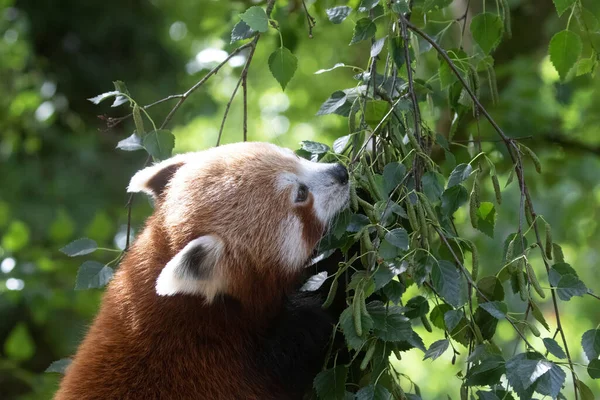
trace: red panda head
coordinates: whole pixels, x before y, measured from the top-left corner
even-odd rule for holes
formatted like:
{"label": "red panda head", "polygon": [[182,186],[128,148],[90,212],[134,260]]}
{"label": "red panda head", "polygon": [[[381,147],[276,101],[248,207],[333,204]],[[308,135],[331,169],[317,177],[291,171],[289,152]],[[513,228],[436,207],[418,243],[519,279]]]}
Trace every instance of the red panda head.
{"label": "red panda head", "polygon": [[349,195],[348,174],[345,168],[338,164],[319,164],[302,159],[289,150],[265,143],[237,143],[195,153],[182,154],[138,172],[131,181],[127,191],[148,193],[156,200],[155,223],[161,223],[165,240],[174,255],[162,269],[156,282],[156,290],[159,295],[171,295],[182,293],[203,295],[209,303],[220,293],[236,296],[240,280],[246,280],[245,285],[252,285],[248,277],[264,275],[287,278],[298,275],[310,257],[332,218],[347,204]]}

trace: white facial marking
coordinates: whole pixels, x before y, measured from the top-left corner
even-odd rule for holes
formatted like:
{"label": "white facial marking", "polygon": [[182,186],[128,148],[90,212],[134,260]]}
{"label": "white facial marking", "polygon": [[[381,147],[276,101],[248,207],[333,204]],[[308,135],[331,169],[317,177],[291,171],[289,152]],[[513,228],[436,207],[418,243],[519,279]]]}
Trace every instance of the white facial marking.
{"label": "white facial marking", "polygon": [[310,251],[302,237],[302,225],[299,219],[296,215],[290,215],[281,223],[280,230],[280,237],[282,238],[281,247],[281,260],[295,268],[300,268],[306,260],[307,251]]}
{"label": "white facial marking", "polygon": [[[218,268],[214,268],[223,250],[223,244],[217,237],[210,235],[202,236],[190,242],[168,262],[161,272],[156,282],[156,291],[159,296],[171,296],[180,293],[202,295],[206,298],[207,302],[211,302],[217,294],[223,291],[225,283]],[[177,269],[185,263],[185,258],[200,246],[203,248],[203,260],[200,262],[211,264],[204,267],[211,269],[206,279],[193,279],[187,275],[183,277],[177,273]]]}
{"label": "white facial marking", "polygon": [[328,224],[331,219],[347,204],[349,197],[349,184],[339,184],[331,173],[331,171],[335,166],[335,164],[328,164],[311,162],[307,160],[301,159],[301,176],[298,178],[307,186],[314,197],[314,209],[317,216],[323,224]]}

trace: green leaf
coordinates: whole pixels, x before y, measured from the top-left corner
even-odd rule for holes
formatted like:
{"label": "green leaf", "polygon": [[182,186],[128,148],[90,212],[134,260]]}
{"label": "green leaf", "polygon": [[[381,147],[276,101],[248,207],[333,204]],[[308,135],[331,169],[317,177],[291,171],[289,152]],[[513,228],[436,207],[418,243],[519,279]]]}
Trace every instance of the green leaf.
{"label": "green leaf", "polygon": [[436,327],[445,331],[446,327],[444,317],[445,313],[452,310],[451,306],[444,304],[439,304],[433,308],[429,316],[431,323]]}
{"label": "green leaf", "polygon": [[600,360],[596,359],[597,360],[592,360],[589,364],[587,370],[591,378],[596,379],[600,379]]}
{"label": "green leaf", "polygon": [[363,18],[358,20],[355,26],[353,36],[350,45],[357,43],[364,40],[369,39],[375,36],[377,29],[375,23],[371,19],[367,18]]}
{"label": "green leaf", "polygon": [[413,333],[410,322],[405,316],[401,314],[402,310],[400,307],[392,306],[387,308],[381,301],[375,301],[367,304],[367,310],[373,321],[374,335],[384,341],[409,341]]}
{"label": "green leaf", "polygon": [[505,303],[497,301],[489,301],[491,302],[486,302],[479,304],[479,307],[485,310],[496,319],[501,319],[505,318],[508,311],[508,307]]}
{"label": "green leaf", "polygon": [[384,286],[383,291],[386,297],[395,304],[400,303],[402,296],[406,289],[406,287],[400,282],[395,280],[391,280],[388,284]]}
{"label": "green leaf", "polygon": [[135,133],[129,136],[129,137],[118,142],[116,148],[125,151],[134,151],[144,149],[141,138]]}
{"label": "green leaf", "polygon": [[444,190],[444,184],[445,180],[443,175],[433,171],[429,171],[423,175],[421,183],[422,183],[423,191],[427,197],[431,202],[438,202]]}
{"label": "green leaf", "polygon": [[480,386],[493,385],[499,382],[501,377],[505,372],[505,362],[501,355],[491,355],[479,364],[472,367],[466,377],[466,384],[469,386]]}
{"label": "green leaf", "polygon": [[405,310],[404,314],[407,318],[412,319],[418,318],[425,315],[429,312],[429,304],[426,298],[422,296],[416,296],[408,301],[405,306],[406,310]]}
{"label": "green leaf", "polygon": [[583,296],[587,293],[587,289],[584,283],[576,276],[571,274],[566,275],[562,276],[556,286],[558,296],[561,300],[566,301],[570,300],[574,296]]}
{"label": "green leaf", "polygon": [[551,370],[553,364],[546,360],[538,353],[529,352],[527,353],[518,354],[506,362],[506,377],[516,393],[523,399],[530,399],[535,389],[535,383],[542,375]]}
{"label": "green leaf", "polygon": [[448,216],[452,216],[468,199],[468,193],[466,189],[461,185],[457,185],[449,188],[444,191],[442,195],[442,203],[441,208],[444,215]]}
{"label": "green leaf", "polygon": [[69,358],[64,358],[53,362],[49,365],[45,371],[45,372],[52,373],[57,373],[64,374],[68,366],[71,364],[72,360]]}
{"label": "green leaf", "polygon": [[593,329],[587,331],[583,334],[581,343],[588,360],[591,361],[600,357],[600,329]]}
{"label": "green leaf", "polygon": [[581,381],[577,379],[577,386],[579,390],[582,397],[582,400],[596,400],[594,393],[591,390],[588,386]]}
{"label": "green leaf", "polygon": [[287,85],[294,75],[297,68],[297,64],[298,62],[296,57],[290,50],[285,47],[282,47],[275,50],[270,56],[268,62],[271,73],[280,84],[284,91]]}
{"label": "green leaf", "polygon": [[493,276],[489,276],[483,278],[478,281],[477,286],[479,290],[488,300],[483,299],[479,293],[477,293],[477,298],[480,303],[487,301],[504,301],[504,290],[501,281],[497,277]]}
{"label": "green leaf", "polygon": [[390,392],[384,387],[380,385],[375,385],[371,384],[364,387],[356,393],[356,400],[388,400],[392,399]]}
{"label": "green leaf", "polygon": [[359,350],[364,343],[366,335],[373,327],[373,319],[368,315],[361,313],[361,319],[363,331],[363,335],[359,336],[357,335],[354,324],[352,307],[348,307],[340,314],[340,325],[343,331],[347,344],[350,349]]}
{"label": "green leaf", "polygon": [[402,228],[396,228],[386,233],[385,239],[394,246],[404,250],[408,250],[409,244],[408,234],[406,230]]}
{"label": "green leaf", "polygon": [[565,353],[561,347],[554,339],[550,338],[544,338],[543,341],[544,344],[549,353],[560,359],[562,359],[566,358],[566,354]]}
{"label": "green leaf", "polygon": [[325,400],[344,400],[345,396],[345,385],[348,372],[348,368],[344,365],[337,365],[336,367],[320,372],[314,379],[313,385],[320,399]]}
{"label": "green leaf", "polygon": [[347,231],[350,232],[358,232],[363,228],[369,224],[370,224],[370,221],[368,217],[362,214],[353,214],[350,219],[350,223],[348,224]]}
{"label": "green leaf", "polygon": [[322,104],[319,110],[316,115],[324,115],[336,113],[341,108],[346,104],[347,98],[346,94],[342,91],[336,91]]}
{"label": "green leaf", "polygon": [[481,48],[485,54],[491,53],[497,46],[499,44],[503,34],[504,29],[504,25],[501,18],[498,15],[486,12],[475,16],[471,21],[470,28],[473,38]]}
{"label": "green leaf", "polygon": [[102,288],[109,282],[113,274],[113,269],[101,263],[94,261],[86,261],[81,266],[77,274],[75,290],[83,290],[95,288]]}
{"label": "green leaf", "polygon": [[87,99],[91,102],[95,104],[99,104],[106,99],[114,97],[120,94],[120,92],[118,91],[109,91],[111,92],[106,92],[94,97]]}
{"label": "green leaf", "polygon": [[[499,319],[492,315],[483,308],[482,307],[478,307],[475,312],[473,319],[476,326],[474,329],[479,329],[479,333],[480,333],[483,340],[491,340],[493,337],[496,331]],[[481,303],[484,304],[489,304],[487,303]]]}
{"label": "green leaf", "polygon": [[389,111],[391,107],[389,103],[385,101],[381,100],[368,100],[365,107],[364,114],[365,122],[374,127],[378,125],[383,119]]}
{"label": "green leaf", "polygon": [[575,3],[575,0],[553,0],[554,3],[558,14],[560,16]]}
{"label": "green leaf", "polygon": [[25,322],[18,322],[6,338],[4,344],[4,352],[8,359],[19,361],[29,360],[35,353],[36,346]]}
{"label": "green leaf", "polygon": [[312,154],[323,154],[328,152],[330,148],[326,145],[321,143],[307,140],[301,142],[301,148],[306,151]]}
{"label": "green leaf", "polygon": [[444,260],[440,260],[439,263],[433,263],[431,275],[434,289],[450,304],[455,307],[460,307],[463,303],[464,298],[461,277],[459,272],[455,265],[448,261]]}
{"label": "green leaf", "polygon": [[566,373],[560,367],[555,364],[551,362],[545,361],[550,364],[550,370],[542,375],[537,381],[536,390],[539,393],[552,398],[557,398],[564,384],[566,377]]}
{"label": "green leaf", "polygon": [[432,256],[428,254],[423,252],[419,252],[414,258],[414,263],[412,263],[412,275],[414,280],[417,285],[421,286],[425,280],[429,277],[434,264],[437,262]]}
{"label": "green leaf", "polygon": [[442,339],[444,340],[439,340],[433,343],[432,344],[427,351],[424,356],[423,361],[431,357],[432,361],[438,358],[447,350],[449,346],[449,342],[448,339]]}
{"label": "green leaf", "polygon": [[387,195],[389,195],[402,181],[406,173],[406,167],[402,164],[398,162],[392,162],[384,166],[383,172],[384,184],[384,188]]}
{"label": "green leaf", "polygon": [[555,34],[550,41],[549,51],[550,59],[560,76],[561,80],[564,81],[568,73],[578,60],[582,51],[582,43],[580,37],[571,31],[564,30]]}
{"label": "green leaf", "polygon": [[143,141],[144,148],[153,158],[156,162],[164,160],[171,157],[175,142],[175,137],[170,131],[161,129],[159,130],[150,132],[144,136]]}
{"label": "green leaf", "polygon": [[268,17],[264,9],[258,6],[252,6],[240,15],[241,20],[243,21],[252,29],[259,32],[266,32],[268,29]]}
{"label": "green leaf", "polygon": [[458,165],[451,173],[448,182],[447,188],[450,188],[461,183],[467,179],[468,179],[473,170],[471,165],[462,163]]}
{"label": "green leaf", "polygon": [[86,238],[82,238],[74,241],[70,243],[66,246],[60,249],[60,251],[68,256],[72,257],[77,256],[88,254],[94,252],[98,248],[97,243],[93,240]]}
{"label": "green leaf", "polygon": [[378,255],[386,261],[391,261],[400,256],[403,252],[397,247],[392,244],[385,238],[381,243],[378,249]]}
{"label": "green leaf", "polygon": [[477,229],[485,234],[491,238],[493,238],[494,234],[494,230],[496,218],[496,212],[494,204],[490,202],[482,202],[476,213],[477,215],[478,224]]}
{"label": "green leaf", "polygon": [[530,303],[532,307],[532,314],[537,321],[544,326],[547,331],[551,331],[548,324],[544,317],[542,312],[539,307],[535,302],[531,301]]}
{"label": "green leaf", "polygon": [[237,23],[234,27],[231,33],[231,38],[230,43],[232,43],[241,40],[247,39],[257,34],[256,30],[252,29],[247,23],[242,20]]}
{"label": "green leaf", "polygon": [[404,261],[399,267],[393,263],[384,262],[379,265],[377,269],[373,275],[373,279],[375,283],[375,291],[379,290],[389,283],[392,279],[400,273],[406,270],[406,264]]}
{"label": "green leaf", "polygon": [[353,8],[346,6],[339,6],[337,7],[330,8],[326,10],[327,17],[330,21],[335,24],[339,24],[345,20],[351,12]]}

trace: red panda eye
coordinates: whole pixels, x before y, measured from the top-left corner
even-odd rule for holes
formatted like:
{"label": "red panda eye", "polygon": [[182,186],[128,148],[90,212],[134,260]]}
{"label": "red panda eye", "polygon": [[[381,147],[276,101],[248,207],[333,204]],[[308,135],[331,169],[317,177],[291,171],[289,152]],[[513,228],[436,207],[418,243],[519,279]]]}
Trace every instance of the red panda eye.
{"label": "red panda eye", "polygon": [[300,184],[300,187],[299,185],[297,195],[295,201],[295,202],[300,203],[298,202],[303,202],[307,200],[309,191],[307,186],[303,184]]}

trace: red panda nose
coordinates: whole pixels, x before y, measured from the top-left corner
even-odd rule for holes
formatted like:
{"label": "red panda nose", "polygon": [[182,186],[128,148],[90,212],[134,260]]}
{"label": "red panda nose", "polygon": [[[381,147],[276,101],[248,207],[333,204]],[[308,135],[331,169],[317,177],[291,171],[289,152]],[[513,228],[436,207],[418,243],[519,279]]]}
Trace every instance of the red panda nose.
{"label": "red panda nose", "polygon": [[348,183],[349,176],[348,173],[347,169],[342,165],[338,163],[333,166],[329,171],[330,174],[339,184],[344,185]]}

